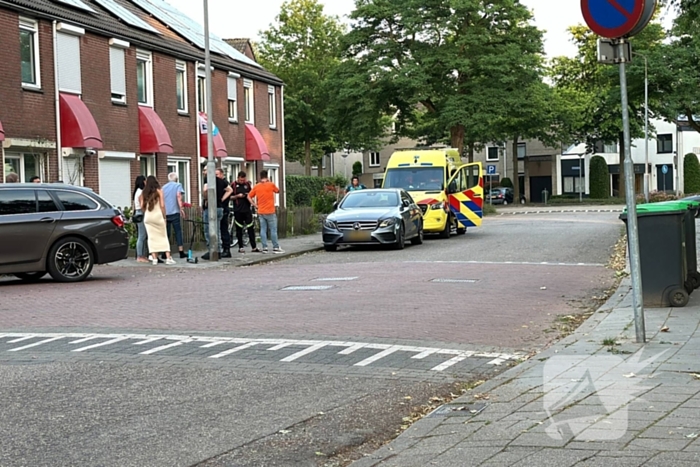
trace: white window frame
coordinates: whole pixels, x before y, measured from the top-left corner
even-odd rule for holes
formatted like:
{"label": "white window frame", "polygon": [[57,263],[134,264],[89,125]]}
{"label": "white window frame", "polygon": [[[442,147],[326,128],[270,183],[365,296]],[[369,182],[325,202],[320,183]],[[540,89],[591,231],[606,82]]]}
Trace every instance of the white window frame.
{"label": "white window frame", "polygon": [[[369,162],[368,166],[371,167],[380,167],[381,165],[381,156],[379,152],[370,152],[369,155]],[[375,155],[376,157],[376,161],[374,161]]]}
{"label": "white window frame", "polygon": [[[525,142],[518,142],[517,145],[517,149],[518,153],[517,156],[518,160],[523,160],[526,158],[527,154],[527,143]],[[521,153],[521,147],[523,150],[523,154],[521,158],[520,151]]]}
{"label": "white window frame", "polygon": [[146,168],[146,173],[140,173],[147,177],[151,175],[157,176],[156,170],[156,156],[152,154],[141,154],[139,157],[139,172],[141,172],[144,161]]}
{"label": "white window frame", "polygon": [[[137,64],[137,70],[140,62],[145,64],[144,72],[146,98],[144,103],[141,101],[140,96],[137,95],[138,104],[141,105],[152,107],[154,106],[153,85],[153,57],[151,52],[141,50],[137,50],[136,54]],[[138,80],[137,82],[137,94],[138,92]],[[138,70],[137,75],[138,77]]]}
{"label": "white window frame", "polygon": [[[28,83],[22,82],[22,87],[32,89],[41,89],[40,57],[39,48],[39,30],[37,21],[29,18],[19,17],[19,27],[20,31],[26,31],[32,33],[32,58],[34,70],[35,83]],[[21,65],[21,58],[20,60],[20,67]],[[21,68],[20,70],[20,76],[21,74]]]}
{"label": "white window frame", "polygon": [[[126,50],[131,46],[128,42],[112,38],[109,42],[110,46],[109,50],[110,54],[110,85],[111,99],[113,103],[122,104],[126,104]],[[117,73],[121,74],[119,78],[115,79]],[[114,61],[118,57],[119,62]]]}
{"label": "white window frame", "polygon": [[[500,148],[497,146],[488,146],[486,150],[486,158],[485,160],[490,162],[497,161],[499,160],[499,156]],[[490,150],[492,149],[496,149],[496,157],[494,158],[490,157]]]}
{"label": "white window frame", "polygon": [[269,127],[272,129],[276,129],[277,125],[276,95],[275,86],[268,86],[268,99],[269,121]]}
{"label": "white window frame", "polygon": [[200,66],[197,71],[196,85],[197,87],[197,108],[199,112],[207,113],[207,99],[206,80],[206,76],[204,67]]}
{"label": "white window frame", "polygon": [[[188,90],[187,67],[187,63],[183,61],[177,60],[175,64],[176,74],[176,102],[178,113],[183,114],[188,114]],[[181,83],[182,84],[183,106],[180,106],[180,101],[177,96],[177,90]]]}
{"label": "white window frame", "polygon": [[227,80],[228,104],[228,116],[229,122],[234,123],[238,122],[238,107],[237,91],[238,81],[239,75],[233,73],[229,73]]}
{"label": "white window frame", "polygon": [[[279,181],[280,167],[278,164],[264,164],[264,170],[268,170],[268,179],[274,183],[279,187],[280,185]],[[279,193],[275,193],[274,198],[275,196],[275,206],[279,208],[279,199],[280,201]]]}
{"label": "white window frame", "polygon": [[255,112],[254,99],[254,90],[253,81],[244,78],[244,91],[245,109],[245,113],[244,117],[246,123],[254,124],[254,116]]}
{"label": "white window frame", "polygon": [[[38,173],[35,175],[39,175],[41,178],[41,163],[34,154],[28,153],[5,153],[5,164],[10,160],[15,160],[19,161],[19,172],[18,174],[20,183],[29,183],[29,179],[26,172],[25,159],[29,157],[34,158],[35,168]],[[8,171],[3,172],[7,175]]]}
{"label": "white window frame", "polygon": [[[187,203],[191,203],[191,188],[190,190],[191,182],[191,160],[184,158],[168,158],[167,164],[168,170],[168,174],[174,171],[178,176],[178,182],[182,184],[185,192],[183,198],[183,202]],[[183,178],[180,169],[180,164],[186,164],[186,179],[187,183],[183,185],[182,180]],[[171,168],[176,169],[171,172]]]}
{"label": "white window frame", "polygon": [[245,161],[241,158],[226,158],[223,162],[223,168],[224,166],[226,176],[229,182],[232,183],[237,179],[237,175],[239,171],[243,170],[244,165]]}

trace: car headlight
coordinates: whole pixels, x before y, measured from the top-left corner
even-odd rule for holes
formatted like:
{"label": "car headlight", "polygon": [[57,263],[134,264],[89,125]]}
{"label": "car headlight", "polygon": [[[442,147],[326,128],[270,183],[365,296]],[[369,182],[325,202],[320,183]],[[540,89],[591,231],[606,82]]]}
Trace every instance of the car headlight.
{"label": "car headlight", "polygon": [[332,229],[337,229],[337,226],[335,221],[328,219],[327,218],[324,222],[324,226],[325,226]]}
{"label": "car headlight", "polygon": [[431,210],[436,210],[443,209],[443,203],[433,203],[435,204],[431,204],[430,207]]}
{"label": "car headlight", "polygon": [[396,219],[394,218],[388,218],[390,219],[386,219],[380,222],[379,226],[380,228],[387,227],[394,225],[396,223]]}

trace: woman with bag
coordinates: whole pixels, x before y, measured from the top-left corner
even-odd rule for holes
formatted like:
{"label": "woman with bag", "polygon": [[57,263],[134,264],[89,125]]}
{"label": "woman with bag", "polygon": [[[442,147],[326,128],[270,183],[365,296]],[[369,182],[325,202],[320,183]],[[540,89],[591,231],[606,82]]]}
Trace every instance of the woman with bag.
{"label": "woman with bag", "polygon": [[132,222],[137,226],[138,236],[136,245],[137,257],[137,262],[146,263],[150,261],[146,258],[146,253],[145,251],[147,236],[146,228],[144,224],[144,214],[140,202],[142,192],[145,186],[146,177],[142,175],[136,176],[134,190],[132,194],[133,200],[133,211]]}
{"label": "woman with bag", "polygon": [[177,263],[172,259],[170,252],[170,246],[166,231],[166,213],[163,193],[157,180],[154,176],[148,176],[140,198],[140,205],[144,213],[144,223],[146,228],[148,239],[148,246],[151,257],[152,265],[158,265],[158,253],[166,253],[166,264],[172,265]]}

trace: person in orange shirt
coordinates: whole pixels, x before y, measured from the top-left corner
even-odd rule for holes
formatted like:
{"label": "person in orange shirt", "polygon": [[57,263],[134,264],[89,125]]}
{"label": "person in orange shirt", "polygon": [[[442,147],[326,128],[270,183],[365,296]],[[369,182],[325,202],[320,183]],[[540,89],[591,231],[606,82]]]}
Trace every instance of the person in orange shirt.
{"label": "person in orange shirt", "polygon": [[263,169],[260,173],[260,180],[248,194],[248,199],[253,206],[257,208],[258,215],[260,223],[260,232],[262,247],[262,253],[268,253],[267,236],[267,229],[269,228],[273,247],[272,253],[285,253],[279,246],[277,228],[277,219],[275,205],[275,194],[279,192],[279,188],[272,182],[268,178],[268,171]]}

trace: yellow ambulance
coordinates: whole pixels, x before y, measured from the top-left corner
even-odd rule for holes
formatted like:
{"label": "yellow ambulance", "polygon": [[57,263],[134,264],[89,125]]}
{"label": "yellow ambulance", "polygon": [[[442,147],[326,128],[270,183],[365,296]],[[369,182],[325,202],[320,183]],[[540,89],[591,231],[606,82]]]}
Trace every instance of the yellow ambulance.
{"label": "yellow ambulance", "polygon": [[458,234],[464,234],[467,228],[481,226],[484,195],[483,184],[483,171],[481,162],[461,164],[458,149],[413,149],[399,150],[393,153],[388,162],[383,181],[382,188],[402,188],[408,191],[423,213],[424,233],[438,233],[441,238],[449,238],[453,230]]}

